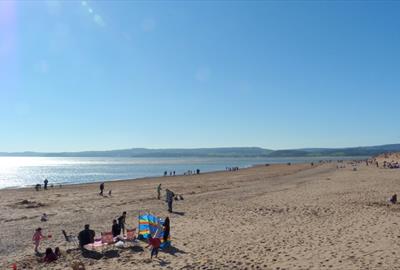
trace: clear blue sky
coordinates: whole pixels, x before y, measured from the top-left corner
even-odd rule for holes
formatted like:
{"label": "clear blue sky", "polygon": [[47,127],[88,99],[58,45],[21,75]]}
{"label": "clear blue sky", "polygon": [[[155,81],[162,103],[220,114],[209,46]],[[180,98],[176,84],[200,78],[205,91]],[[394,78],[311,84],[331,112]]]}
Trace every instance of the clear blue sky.
{"label": "clear blue sky", "polygon": [[66,151],[139,147],[160,148],[182,147],[257,146],[274,149],[312,147],[336,147],[396,143],[400,141],[400,2],[294,1],[281,2],[177,1],[90,1],[64,2],[50,1],[0,1],[0,151]]}

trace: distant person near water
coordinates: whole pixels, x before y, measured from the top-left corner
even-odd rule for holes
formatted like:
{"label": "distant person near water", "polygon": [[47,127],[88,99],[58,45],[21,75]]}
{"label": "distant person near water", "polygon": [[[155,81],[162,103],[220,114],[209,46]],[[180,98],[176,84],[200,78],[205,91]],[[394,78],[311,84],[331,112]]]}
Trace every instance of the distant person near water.
{"label": "distant person near water", "polygon": [[48,182],[48,181],[46,178],[44,181],[44,189],[47,190]]}
{"label": "distant person near water", "polygon": [[100,186],[100,191],[99,195],[103,196],[104,188],[104,183],[101,183]]}

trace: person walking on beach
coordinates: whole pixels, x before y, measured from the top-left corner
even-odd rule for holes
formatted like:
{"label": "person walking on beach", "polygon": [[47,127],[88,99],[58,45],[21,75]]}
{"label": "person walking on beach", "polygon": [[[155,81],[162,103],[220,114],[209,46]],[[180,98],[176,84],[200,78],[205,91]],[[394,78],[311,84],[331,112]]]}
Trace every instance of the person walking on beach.
{"label": "person walking on beach", "polygon": [[161,183],[160,183],[157,188],[157,197],[159,201],[161,197],[161,192],[162,188],[161,187]]}
{"label": "person walking on beach", "polygon": [[36,252],[34,253],[39,253],[38,248],[40,244],[41,240],[45,237],[42,234],[42,230],[39,226],[39,228],[37,228],[32,238],[32,240],[34,243],[35,247],[34,251]]}
{"label": "person walking on beach", "polygon": [[104,187],[104,183],[101,183],[100,186],[100,191],[99,195],[103,196]]}
{"label": "person walking on beach", "polygon": [[48,181],[46,178],[44,181],[44,189],[47,190],[48,182]]}
{"label": "person walking on beach", "polygon": [[125,211],[121,214],[123,215],[119,217],[118,220],[118,224],[120,228],[122,231],[123,235],[125,235],[125,225],[126,215],[126,211]]}

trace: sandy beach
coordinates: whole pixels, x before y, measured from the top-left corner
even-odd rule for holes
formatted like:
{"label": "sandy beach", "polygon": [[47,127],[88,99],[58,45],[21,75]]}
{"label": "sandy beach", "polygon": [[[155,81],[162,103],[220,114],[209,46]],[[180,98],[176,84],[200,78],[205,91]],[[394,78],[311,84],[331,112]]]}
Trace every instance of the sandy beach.
{"label": "sandy beach", "polygon": [[[76,185],[36,192],[33,188],[25,189],[0,190],[0,255],[0,269],[11,269],[11,264],[16,262],[19,269],[69,269],[72,261],[80,259],[88,269],[336,269],[399,269],[400,225],[400,205],[388,205],[387,198],[400,190],[400,170],[387,170],[359,163],[355,172],[353,166],[347,163],[345,168],[337,169],[337,162],[312,166],[308,164],[260,166],[233,172],[221,172],[187,176],[167,177],[128,181],[106,182],[106,191],[112,188],[112,197],[102,197],[98,195],[98,184]],[[162,217],[170,216],[171,222],[172,249],[160,253],[158,259],[149,260],[150,254],[144,243],[139,241],[134,248],[130,246],[122,249],[115,248],[98,258],[83,257],[81,252],[65,241],[61,232],[62,228],[72,234],[78,234],[87,222],[98,236],[102,231],[110,231],[113,219],[119,216],[123,211],[127,211],[127,222],[130,227],[137,227],[139,211],[148,211]],[[32,236],[36,227],[42,227],[45,235],[52,234],[51,238],[42,242],[40,249],[43,253],[46,247],[60,247],[63,255],[57,262],[49,264],[40,263],[33,250]],[[159,183],[183,196],[184,200],[174,202],[174,213],[169,214],[165,202],[156,198],[156,188]],[[49,221],[41,223],[40,218],[43,212],[49,214]]]}

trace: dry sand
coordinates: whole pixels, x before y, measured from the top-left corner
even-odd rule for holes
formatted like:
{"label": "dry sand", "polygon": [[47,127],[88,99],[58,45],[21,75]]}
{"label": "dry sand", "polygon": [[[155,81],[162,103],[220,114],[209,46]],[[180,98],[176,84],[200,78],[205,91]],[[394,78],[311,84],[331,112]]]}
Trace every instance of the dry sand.
{"label": "dry sand", "polygon": [[[386,200],[391,194],[400,191],[400,170],[385,170],[359,163],[357,172],[349,164],[343,169],[337,169],[335,162],[312,167],[308,164],[263,166],[232,172],[222,172],[198,175],[106,183],[106,190],[113,189],[113,197],[102,197],[98,195],[98,184],[70,186],[37,192],[32,189],[0,190],[0,255],[0,269],[10,269],[11,262],[17,262],[19,268],[32,269],[68,269],[71,262],[77,259],[82,260],[88,269],[400,269],[400,205],[387,206]],[[149,250],[138,248],[113,249],[100,259],[84,258],[78,250],[71,250],[72,246],[65,243],[61,229],[77,234],[86,222],[98,233],[110,230],[112,220],[123,211],[128,211],[128,224],[136,227],[138,210],[146,210],[163,217],[168,215],[165,203],[156,199],[156,187],[159,182],[184,196],[185,200],[176,202],[173,209],[178,212],[170,215],[173,250],[159,253],[159,259],[149,260]],[[41,248],[60,246],[64,254],[62,259],[51,264],[38,263],[34,254],[31,239],[34,229],[40,225],[44,229],[44,234],[51,233],[53,238],[43,242]],[[45,223],[39,221],[42,212],[49,214],[50,220]],[[30,200],[32,204],[20,204],[24,200]],[[146,244],[138,242],[142,248]]]}

